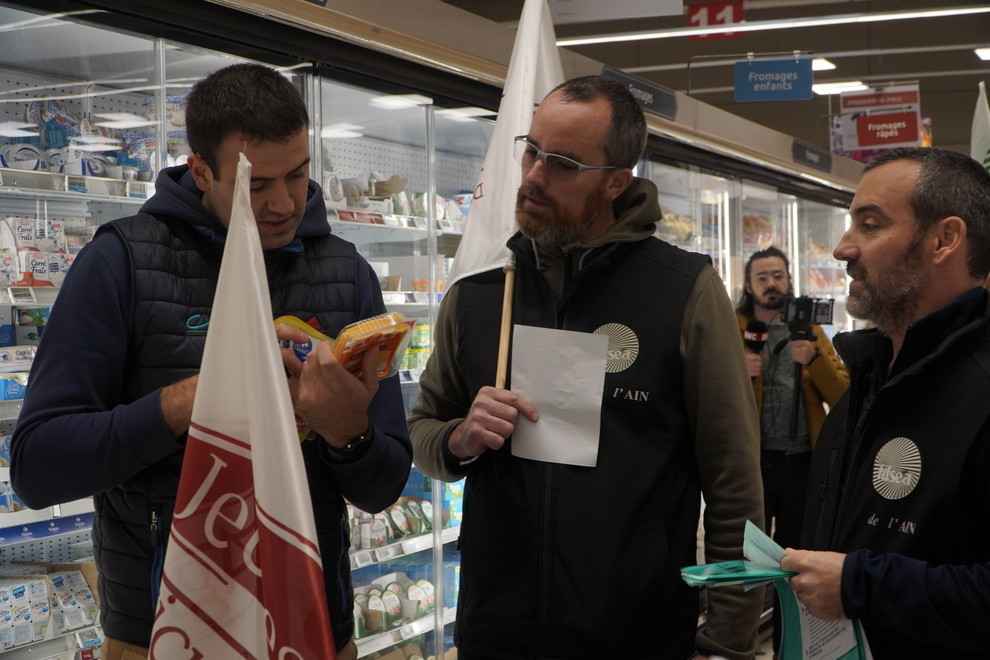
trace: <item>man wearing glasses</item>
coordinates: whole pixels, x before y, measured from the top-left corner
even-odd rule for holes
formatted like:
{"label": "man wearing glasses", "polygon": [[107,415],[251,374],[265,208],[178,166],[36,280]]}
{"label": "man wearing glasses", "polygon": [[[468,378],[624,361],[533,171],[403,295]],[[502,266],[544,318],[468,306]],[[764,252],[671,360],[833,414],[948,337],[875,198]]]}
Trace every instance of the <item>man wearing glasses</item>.
{"label": "man wearing glasses", "polygon": [[[763,523],[756,410],[727,294],[708,257],[683,251],[653,237],[660,211],[655,184],[632,174],[646,143],[646,124],[640,107],[623,86],[604,76],[571,79],[551,92],[537,109],[528,135],[515,138],[521,174],[516,210],[519,231],[507,243],[517,258],[512,308],[512,324],[608,337],[594,466],[515,456],[512,436],[520,417],[538,423],[539,411],[511,387],[494,388],[504,275],[501,268],[461,279],[445,294],[439,314],[432,357],[420,381],[421,393],[409,419],[418,468],[449,483],[467,477],[460,535],[461,573],[455,640],[461,660],[482,658],[581,659],[689,658],[697,652],[734,659],[753,658],[762,591],[730,587],[709,592],[705,626],[699,631],[699,594],[679,579],[679,568],[696,562],[701,494],[705,500],[705,561],[740,560],[745,520]],[[570,398],[572,382],[561,374],[557,397]]]}

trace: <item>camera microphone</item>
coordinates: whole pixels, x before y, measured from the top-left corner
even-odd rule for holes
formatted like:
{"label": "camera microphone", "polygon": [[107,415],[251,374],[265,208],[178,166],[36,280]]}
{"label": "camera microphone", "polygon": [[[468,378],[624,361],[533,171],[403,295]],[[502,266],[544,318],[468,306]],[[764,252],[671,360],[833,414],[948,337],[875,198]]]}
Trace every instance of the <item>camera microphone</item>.
{"label": "camera microphone", "polygon": [[768,327],[765,322],[754,319],[749,321],[745,329],[743,337],[745,346],[753,352],[757,354],[761,353],[768,339]]}

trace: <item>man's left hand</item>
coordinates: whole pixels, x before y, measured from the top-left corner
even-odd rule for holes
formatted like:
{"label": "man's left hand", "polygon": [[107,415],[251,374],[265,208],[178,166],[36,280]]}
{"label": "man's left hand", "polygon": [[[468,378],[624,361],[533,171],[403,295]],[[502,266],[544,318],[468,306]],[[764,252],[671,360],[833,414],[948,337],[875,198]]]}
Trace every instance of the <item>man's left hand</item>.
{"label": "man's left hand", "polygon": [[[283,363],[289,376],[289,388],[295,411],[310,428],[331,444],[342,447],[365,431],[369,424],[367,410],[379,387],[376,367],[378,350],[377,346],[368,349],[362,357],[361,366],[355,373],[345,368],[335,357],[329,342],[320,342],[308,355],[305,363],[298,360],[290,349],[281,349]],[[290,340],[303,343],[309,338],[299,330],[277,323],[275,332],[279,340]]]}
{"label": "man's left hand", "polygon": [[827,621],[846,619],[841,600],[841,574],[846,555],[840,553],[786,549],[787,553],[781,560],[781,569],[798,573],[789,579],[790,586],[800,601],[807,606],[814,616]]}
{"label": "man's left hand", "polygon": [[817,357],[818,351],[814,344],[808,340],[794,340],[790,342],[791,353],[793,361],[797,362],[803,365],[808,365]]}

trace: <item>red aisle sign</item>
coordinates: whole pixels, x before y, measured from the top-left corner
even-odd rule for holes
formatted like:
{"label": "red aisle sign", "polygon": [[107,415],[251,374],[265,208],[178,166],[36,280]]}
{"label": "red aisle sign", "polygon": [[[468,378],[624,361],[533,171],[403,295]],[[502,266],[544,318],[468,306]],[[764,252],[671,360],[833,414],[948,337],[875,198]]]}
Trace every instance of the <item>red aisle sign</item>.
{"label": "red aisle sign", "polygon": [[911,142],[916,143],[919,139],[919,118],[917,110],[884,114],[877,114],[860,116],[856,118],[860,147],[867,148],[884,147],[890,145]]}
{"label": "red aisle sign", "polygon": [[[688,26],[701,28],[738,23],[743,22],[743,0],[736,0],[728,2],[708,2],[689,5],[687,8]],[[687,36],[691,40],[704,39],[741,37],[743,33],[735,32],[711,32],[706,34]]]}

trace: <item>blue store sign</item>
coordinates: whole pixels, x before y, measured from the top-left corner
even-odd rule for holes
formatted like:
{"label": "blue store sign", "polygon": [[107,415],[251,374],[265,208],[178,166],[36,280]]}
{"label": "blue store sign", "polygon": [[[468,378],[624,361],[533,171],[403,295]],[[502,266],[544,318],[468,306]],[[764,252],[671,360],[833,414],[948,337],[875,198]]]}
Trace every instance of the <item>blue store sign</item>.
{"label": "blue store sign", "polygon": [[811,99],[813,95],[812,89],[813,77],[811,58],[791,58],[776,60],[750,60],[738,62],[734,65],[734,101],[739,102],[806,100]]}

